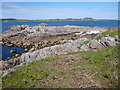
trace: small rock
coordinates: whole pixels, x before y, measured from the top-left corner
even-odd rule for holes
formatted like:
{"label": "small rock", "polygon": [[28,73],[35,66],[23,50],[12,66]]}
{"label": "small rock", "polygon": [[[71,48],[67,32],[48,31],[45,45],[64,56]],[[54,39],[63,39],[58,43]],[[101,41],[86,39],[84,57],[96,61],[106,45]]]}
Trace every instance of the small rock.
{"label": "small rock", "polygon": [[12,50],[9,51],[13,53],[14,53],[18,52],[14,49]]}
{"label": "small rock", "polygon": [[28,49],[23,49],[26,51],[28,51]]}
{"label": "small rock", "polygon": [[29,51],[31,52],[35,50],[34,46],[33,49],[32,47]]}
{"label": "small rock", "polygon": [[21,66],[26,64],[26,62],[25,62],[24,62],[19,65]]}
{"label": "small rock", "polygon": [[114,37],[117,42],[119,39],[118,35],[115,35]]}
{"label": "small rock", "polygon": [[40,23],[42,24],[38,24],[37,26],[48,26],[48,24],[44,23]]}
{"label": "small rock", "polygon": [[17,57],[20,55],[18,54],[14,55]]}

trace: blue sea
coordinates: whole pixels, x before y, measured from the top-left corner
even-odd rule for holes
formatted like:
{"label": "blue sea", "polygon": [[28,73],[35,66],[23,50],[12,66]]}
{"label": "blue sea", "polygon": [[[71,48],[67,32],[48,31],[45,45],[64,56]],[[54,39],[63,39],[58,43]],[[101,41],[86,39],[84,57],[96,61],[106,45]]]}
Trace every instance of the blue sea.
{"label": "blue sea", "polygon": [[68,25],[83,26],[88,26],[92,27],[96,26],[101,27],[117,27],[118,25],[118,21],[116,20],[108,20],[106,21],[28,21],[14,22],[2,22],[2,32],[4,32],[4,31],[9,29],[7,27],[12,25],[16,25],[27,24],[31,26],[34,26],[41,23],[46,23],[50,26],[61,26]]}
{"label": "blue sea", "polygon": [[[9,28],[6,27],[13,25],[18,25],[27,24],[31,26],[34,26],[41,23],[46,23],[50,26],[60,26],[69,25],[82,26],[97,27],[95,26],[100,27],[117,27],[118,25],[118,21],[116,20],[108,20],[104,21],[26,21],[22,22],[24,21],[20,22],[2,22],[2,25],[0,25],[0,30],[1,28],[0,33],[1,33],[9,29]],[[10,50],[15,49],[16,49],[17,53],[21,54],[21,53],[25,52],[24,49],[17,47],[10,47],[2,45],[0,45],[0,49],[2,53],[0,56],[0,61],[2,59],[3,60],[7,59],[9,57],[10,58],[14,56],[15,54],[11,52],[10,51]]]}
{"label": "blue sea", "polygon": [[0,45],[0,50],[2,46],[2,55],[1,53],[2,57],[0,57],[0,60],[4,60],[8,58],[11,58],[16,54],[9,51],[13,50],[16,50],[17,55],[18,54],[23,54],[21,53],[25,52],[25,50],[21,48],[17,47],[9,47],[4,45]]}

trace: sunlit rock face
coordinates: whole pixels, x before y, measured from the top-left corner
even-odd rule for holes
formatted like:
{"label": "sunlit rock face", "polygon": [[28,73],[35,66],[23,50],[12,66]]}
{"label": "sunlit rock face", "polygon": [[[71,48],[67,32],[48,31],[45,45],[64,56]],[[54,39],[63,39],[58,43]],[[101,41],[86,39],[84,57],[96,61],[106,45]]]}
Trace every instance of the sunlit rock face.
{"label": "sunlit rock face", "polygon": [[72,40],[67,42],[67,43],[61,45],[57,45],[49,47],[46,47],[42,49],[36,50],[32,52],[27,52],[29,53],[22,54],[21,59],[22,60],[28,62],[29,62],[40,59],[47,57],[50,57],[55,55],[66,54],[72,52],[77,52],[78,50],[78,46],[86,41],[90,41],[86,38],[80,38],[80,39],[72,41]]}

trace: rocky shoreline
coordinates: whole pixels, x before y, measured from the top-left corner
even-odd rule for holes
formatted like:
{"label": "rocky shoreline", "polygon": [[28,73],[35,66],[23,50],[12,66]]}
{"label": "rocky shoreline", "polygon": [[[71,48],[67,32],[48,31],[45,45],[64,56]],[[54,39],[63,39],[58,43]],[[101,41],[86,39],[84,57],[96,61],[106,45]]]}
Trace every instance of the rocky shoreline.
{"label": "rocky shoreline", "polygon": [[[64,26],[49,26],[46,24],[39,24],[39,25],[32,27],[31,27],[27,25],[20,25],[12,26],[8,27],[11,28],[0,35],[2,36],[2,41],[0,41],[3,44],[1,45],[12,46],[16,46],[21,47],[25,49],[27,50],[25,51],[30,51],[28,50],[32,49],[31,51],[45,47],[50,46],[56,45],[58,44],[62,44],[67,40],[72,40],[70,39],[74,40],[79,38],[83,36],[79,36],[81,35],[85,36],[86,33],[86,35],[89,34],[93,33],[95,32],[97,34],[95,31],[98,31],[98,33],[101,33],[105,31],[106,29],[107,28],[91,27],[75,26],[68,26],[70,25]],[[91,30],[91,33],[90,32]]]}
{"label": "rocky shoreline", "polygon": [[[16,55],[16,57],[6,60],[0,62],[2,64],[2,68],[1,66],[0,69],[4,70],[18,65],[22,65],[32,61],[38,60],[46,57],[50,57],[56,55],[65,54],[71,52],[75,52],[84,50],[85,51],[93,50],[93,51],[102,49],[107,47],[110,46],[116,45],[117,43],[115,40],[115,38],[107,36],[102,38],[99,40],[92,40],[93,37],[99,36],[104,32],[108,30],[107,28],[93,27],[75,26],[68,26],[70,25],[62,26],[49,26],[46,24],[39,24],[39,25],[32,27],[31,27],[28,25],[20,25],[12,26],[8,27],[11,28],[0,35],[2,37],[2,41],[0,41],[2,45],[11,46],[16,46],[24,48],[27,51],[21,55]],[[79,44],[84,44],[80,47],[79,47],[81,45]],[[85,42],[88,42],[86,45]],[[106,43],[107,41],[107,45]],[[78,46],[79,48],[78,50]]]}

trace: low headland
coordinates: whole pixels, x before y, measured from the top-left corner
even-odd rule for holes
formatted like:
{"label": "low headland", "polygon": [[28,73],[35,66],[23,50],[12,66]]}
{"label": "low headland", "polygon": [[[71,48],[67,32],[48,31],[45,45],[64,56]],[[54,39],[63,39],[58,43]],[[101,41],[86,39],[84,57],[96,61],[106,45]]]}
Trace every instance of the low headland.
{"label": "low headland", "polygon": [[[114,87],[114,88],[118,87],[118,75],[117,77],[118,61],[117,55],[118,53],[118,46],[119,42],[118,31],[119,27],[111,28],[92,27],[76,26],[68,26],[70,25],[62,26],[50,26],[47,24],[43,23],[36,26],[32,27],[28,25],[17,25],[8,27],[11,28],[0,35],[1,39],[0,44],[12,47],[13,46],[17,46],[25,49],[26,53],[25,51],[22,55],[17,54],[12,58],[0,61],[2,67],[0,67],[2,71],[1,72],[1,76],[3,79],[3,88],[16,88],[14,87],[21,88],[37,88],[61,88],[59,87],[66,88],[87,88],[91,87],[102,88],[110,88]],[[15,50],[14,50],[10,52],[15,52]]]}

